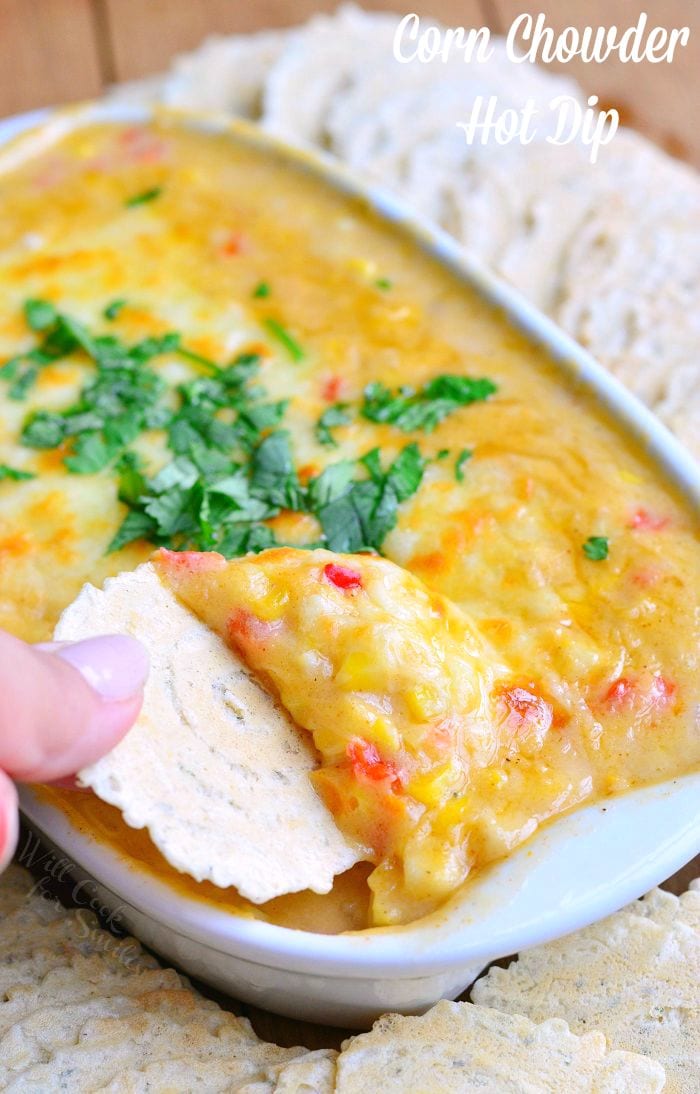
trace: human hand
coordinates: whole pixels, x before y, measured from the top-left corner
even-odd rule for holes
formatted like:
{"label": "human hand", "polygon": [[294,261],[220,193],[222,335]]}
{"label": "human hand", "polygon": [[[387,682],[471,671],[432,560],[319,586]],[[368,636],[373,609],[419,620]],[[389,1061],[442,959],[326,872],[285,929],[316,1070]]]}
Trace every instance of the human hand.
{"label": "human hand", "polygon": [[13,781],[48,782],[66,778],[111,750],[132,725],[141,707],[143,686],[149,670],[147,650],[136,640],[124,635],[97,637],[78,642],[31,646],[0,630],[0,871],[14,853],[18,832],[17,794]]}

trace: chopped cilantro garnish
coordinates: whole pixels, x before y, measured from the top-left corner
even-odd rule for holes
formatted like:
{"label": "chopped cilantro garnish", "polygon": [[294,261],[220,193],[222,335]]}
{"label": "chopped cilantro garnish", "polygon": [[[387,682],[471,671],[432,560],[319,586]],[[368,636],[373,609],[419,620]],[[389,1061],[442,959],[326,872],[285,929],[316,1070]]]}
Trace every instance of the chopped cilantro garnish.
{"label": "chopped cilantro garnish", "polygon": [[381,470],[377,449],[367,455],[363,461],[369,472],[369,478],[349,482],[346,487],[317,509],[316,515],[322,527],[326,544],[330,550],[338,552],[356,552],[362,550],[380,550],[384,539],[397,523],[399,504],[416,492],[422,479],[425,463],[416,444],[406,446],[385,473]]}
{"label": "chopped cilantro garnish", "polygon": [[609,554],[609,541],[608,537],[600,536],[590,536],[585,542],[582,547],[584,553],[589,560],[594,561],[599,561],[607,559]]}
{"label": "chopped cilantro garnish", "polygon": [[29,391],[36,381],[39,374],[39,368],[38,364],[30,362],[11,386],[8,392],[8,397],[14,401],[24,401]]}
{"label": "chopped cilantro garnish", "polygon": [[450,450],[447,448],[442,448],[437,452],[436,456],[436,460],[440,461],[446,459],[450,454]]}
{"label": "chopped cilantro garnish", "polygon": [[184,358],[190,361],[208,369],[211,373],[218,373],[220,369],[218,365],[210,359],[189,349],[178,344],[176,348],[179,355]]}
{"label": "chopped cilantro garnish", "polygon": [[286,431],[278,431],[270,434],[262,440],[253,453],[252,462],[251,489],[254,494],[275,507],[293,509],[300,509],[300,494],[301,490],[294,465],[289,435]]}
{"label": "chopped cilantro garnish", "polygon": [[479,401],[483,401],[496,392],[497,386],[488,378],[476,378],[453,375],[442,375],[430,381],[417,391],[409,387],[402,387],[395,393],[379,381],[371,384],[365,389],[361,414],[370,421],[393,424],[405,432],[417,430],[430,432],[446,417],[457,409]]}
{"label": "chopped cilantro garnish", "polygon": [[337,447],[338,443],[332,435],[331,430],[336,427],[348,424],[351,416],[347,413],[349,404],[341,402],[337,402],[326,409],[317,422],[315,429],[316,438],[322,445]]}
{"label": "chopped cilantro garnish", "polygon": [[107,553],[112,553],[122,548],[135,540],[144,539],[153,540],[156,529],[156,522],[143,511],[132,509],[127,515],[108,546]]}
{"label": "chopped cilantro garnish", "polygon": [[466,448],[461,450],[455,463],[455,478],[458,482],[462,482],[464,479],[464,466],[468,460],[472,458],[473,452],[471,449]]}
{"label": "chopped cilantro garnish", "polygon": [[141,460],[135,452],[127,451],[121,457],[115,465],[119,475],[118,482],[118,495],[120,500],[129,505],[136,505],[146,488],[146,482],[142,470]]}
{"label": "chopped cilantro garnish", "polygon": [[53,326],[57,318],[57,313],[53,304],[48,301],[37,299],[28,299],[24,304],[24,311],[26,322],[30,329],[37,332],[41,332]]}
{"label": "chopped cilantro garnish", "polygon": [[156,186],[137,193],[126,199],[124,203],[127,208],[136,207],[151,202],[159,197],[162,193],[162,187]]}
{"label": "chopped cilantro garnish", "polygon": [[[30,387],[43,365],[75,353],[85,355],[95,367],[73,405],[61,411],[35,410],[26,419],[20,439],[30,448],[49,449],[65,446],[64,464],[71,474],[94,474],[110,468],[117,478],[119,498],[129,509],[110,545],[111,552],[141,538],[177,549],[218,550],[228,556],[261,550],[278,542],[268,522],[284,509],[315,515],[322,529],[321,543],[336,551],[381,550],[383,539],[397,523],[399,506],[419,488],[426,462],[415,444],[410,444],[384,469],[378,448],[358,460],[343,460],[329,466],[305,486],[299,480],[290,435],[281,427],[288,401],[270,401],[256,381],[260,360],[256,353],[240,353],[229,365],[220,365],[186,348],[176,331],[128,344],[116,336],[96,333],[47,302],[33,300],[25,305],[26,322],[43,338],[39,346],[5,363],[0,372],[13,389]],[[152,476],[130,446],[143,431],[163,429],[172,459]],[[174,353],[207,371],[172,389],[151,365],[153,358]],[[333,404],[316,426],[324,443],[334,443],[329,429],[348,421],[345,404]],[[31,478],[33,474],[0,466],[0,479]]]}
{"label": "chopped cilantro garnish", "polygon": [[104,318],[110,321],[116,320],[121,312],[127,304],[126,298],[118,298],[109,303],[104,309],[103,314]]}
{"label": "chopped cilantro garnish", "polygon": [[34,473],[16,469],[4,464],[0,464],[0,482],[4,480],[15,481],[21,481],[30,480],[36,477]]}
{"label": "chopped cilantro garnish", "polygon": [[260,299],[264,299],[270,296],[271,290],[269,283],[262,281],[257,284],[252,293],[253,298]]}
{"label": "chopped cilantro garnish", "polygon": [[291,358],[296,362],[303,360],[305,356],[304,350],[296,340],[277,320],[269,317],[263,320],[264,325],[269,332],[286,350]]}
{"label": "chopped cilantro garnish", "polygon": [[375,280],[375,286],[382,291],[386,291],[390,290],[393,286],[393,282],[389,279],[385,277],[381,277]]}

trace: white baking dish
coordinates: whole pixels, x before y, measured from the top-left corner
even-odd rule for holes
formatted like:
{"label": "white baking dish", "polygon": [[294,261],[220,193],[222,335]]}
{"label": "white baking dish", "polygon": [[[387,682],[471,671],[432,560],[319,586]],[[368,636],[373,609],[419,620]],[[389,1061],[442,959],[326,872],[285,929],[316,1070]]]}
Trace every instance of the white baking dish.
{"label": "white baking dish", "polygon": [[[121,923],[154,949],[186,971],[246,1001],[283,1014],[347,1026],[363,1026],[386,1010],[414,1011],[426,1008],[441,996],[456,997],[489,961],[566,933],[606,915],[673,873],[700,850],[700,775],[696,773],[586,808],[544,827],[529,843],[470,883],[437,914],[401,929],[380,929],[338,936],[316,935],[231,915],[184,896],[134,866],[134,862],[77,831],[61,812],[40,802],[27,787],[21,791],[22,808],[30,823],[73,864],[76,875],[94,880],[75,892],[78,904],[93,896],[109,909],[119,909]],[[645,408],[569,338],[513,291],[469,258],[448,235],[419,223],[393,196],[366,186],[324,157],[292,150],[249,125],[212,117],[182,118],[182,124],[230,133],[231,140],[248,142],[325,180],[328,185],[360,197],[490,302],[495,304],[560,366],[562,382],[591,390],[624,430],[641,440],[657,464],[682,491],[690,508],[700,512],[700,472],[689,455]],[[95,121],[147,121],[148,110],[96,104],[50,116],[50,127],[67,128]],[[33,117],[0,124],[0,143],[37,120]]]}

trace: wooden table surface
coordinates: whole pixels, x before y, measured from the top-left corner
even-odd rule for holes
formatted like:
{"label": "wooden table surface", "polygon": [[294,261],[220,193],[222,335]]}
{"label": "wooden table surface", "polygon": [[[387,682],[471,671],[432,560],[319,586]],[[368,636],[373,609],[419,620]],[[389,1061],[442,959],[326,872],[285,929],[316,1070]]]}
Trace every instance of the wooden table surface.
{"label": "wooden table surface", "polygon": [[[337,5],[306,0],[0,0],[0,116],[98,95],[106,85],[162,71],[174,55],[194,47],[211,33],[242,33],[300,22],[317,12],[331,10]],[[618,106],[627,124],[633,124],[671,152],[700,166],[700,4],[695,0],[656,0],[649,21],[667,27],[691,26],[690,44],[672,65],[624,65],[614,61],[601,65],[568,65],[566,69],[607,104]],[[502,33],[518,13],[544,11],[555,30],[570,25],[632,25],[644,8],[623,0],[544,0],[529,6],[517,0],[430,0],[426,3],[406,0],[364,0],[363,7],[378,10],[415,11],[438,18],[448,25],[488,26]],[[284,1044],[302,1043],[311,1047],[339,1044],[342,1031],[281,1018],[244,1006],[260,1036]],[[700,870],[699,858],[667,885],[679,893]]]}
{"label": "wooden table surface", "polygon": [[[96,96],[108,84],[162,71],[176,53],[194,48],[207,34],[238,33],[301,22],[316,12],[334,10],[336,3],[310,0],[0,0],[0,117],[36,107]],[[700,4],[695,0],[656,0],[655,4],[638,5],[627,0],[543,0],[531,6],[516,0],[362,0],[367,9],[411,11],[432,15],[450,26],[490,26],[495,32],[504,32],[518,13],[543,11],[553,28],[616,25],[622,28],[635,24],[642,10],[649,10],[649,25],[691,28],[690,42],[672,64],[622,64],[614,59],[602,65],[572,63],[565,68],[605,103],[618,106],[625,121],[638,127],[674,154],[700,165]]]}

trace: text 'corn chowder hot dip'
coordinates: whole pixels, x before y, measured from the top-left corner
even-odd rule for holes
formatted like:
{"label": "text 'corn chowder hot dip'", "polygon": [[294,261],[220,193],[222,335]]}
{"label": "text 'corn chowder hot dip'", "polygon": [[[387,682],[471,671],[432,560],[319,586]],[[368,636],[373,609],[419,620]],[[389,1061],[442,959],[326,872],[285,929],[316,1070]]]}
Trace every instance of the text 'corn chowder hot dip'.
{"label": "text 'corn chowder hot dip'", "polygon": [[329,932],[406,923],[433,911],[474,873],[528,839],[543,822],[578,805],[691,770],[699,763],[700,562],[697,523],[655,470],[583,395],[562,386],[554,367],[473,292],[357,203],[265,152],[165,121],[148,126],[92,125],[0,158],[0,625],[33,642],[50,638],[59,616],[88,580],[97,585],[152,558],[157,579],[271,695],[303,743],[305,771],[338,833],[328,885],[248,890],[211,883],[217,873],[189,869],[153,835],[125,825],[118,810],[90,792],[41,791],[82,827],[188,893],[273,922]]}

